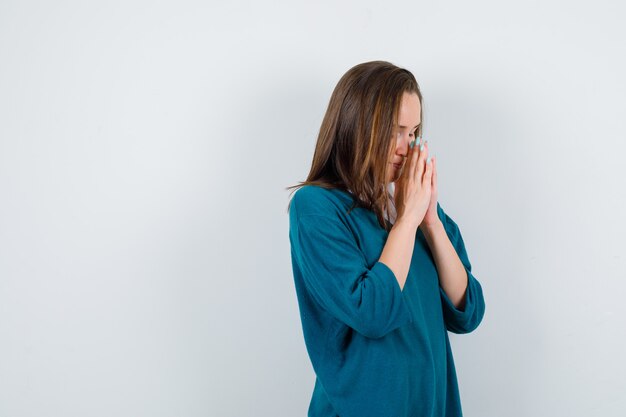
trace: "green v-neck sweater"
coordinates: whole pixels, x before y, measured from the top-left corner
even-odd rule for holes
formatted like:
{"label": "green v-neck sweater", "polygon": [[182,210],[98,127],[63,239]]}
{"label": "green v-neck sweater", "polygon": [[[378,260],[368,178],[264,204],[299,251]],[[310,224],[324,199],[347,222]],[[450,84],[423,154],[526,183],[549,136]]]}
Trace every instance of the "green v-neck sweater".
{"label": "green v-neck sweater", "polygon": [[452,352],[447,332],[470,333],[481,323],[485,308],[481,285],[471,272],[471,266],[458,225],[437,204],[437,212],[454,247],[467,271],[468,283],[464,308],[457,310],[440,286],[434,258],[420,228],[416,233],[414,249],[405,286],[401,289],[392,270],[379,260],[388,234],[379,224],[374,211],[359,207],[346,214],[353,201],[349,192],[307,185],[294,192],[289,211],[289,231],[293,272],[305,344],[315,373],[316,379],[308,411],[308,417],[462,417],[461,403]]}

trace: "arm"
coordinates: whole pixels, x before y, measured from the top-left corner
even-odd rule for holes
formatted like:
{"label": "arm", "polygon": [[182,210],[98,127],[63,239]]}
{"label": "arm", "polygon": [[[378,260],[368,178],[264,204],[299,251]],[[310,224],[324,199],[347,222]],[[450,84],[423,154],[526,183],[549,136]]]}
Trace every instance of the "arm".
{"label": "arm", "polygon": [[351,231],[339,218],[323,215],[310,214],[298,216],[294,214],[290,228],[290,237],[294,259],[298,265],[308,291],[318,304],[332,316],[366,337],[379,338],[396,329],[411,322],[412,318],[404,300],[402,291],[393,271],[379,260],[372,265],[368,265]]}
{"label": "arm", "polygon": [[416,228],[408,223],[403,222],[399,219],[394,225],[389,233],[388,237],[380,257],[379,261],[385,264],[393,271],[396,278],[401,289],[403,289],[406,281],[414,248],[415,240]]}
{"label": "arm", "polygon": [[440,285],[455,307],[460,310],[463,310],[465,305],[465,295],[467,286],[468,278],[466,270],[459,257],[446,232],[443,224],[440,219],[434,224],[427,227],[421,227],[435,261],[439,277]]}
{"label": "arm", "polygon": [[440,284],[440,295],[446,328],[455,333],[468,333],[474,330],[481,322],[485,312],[485,303],[481,285],[472,272],[472,268],[459,227],[443,210],[437,202],[437,210],[440,223],[436,222],[433,228],[422,228],[434,258],[438,272]]}

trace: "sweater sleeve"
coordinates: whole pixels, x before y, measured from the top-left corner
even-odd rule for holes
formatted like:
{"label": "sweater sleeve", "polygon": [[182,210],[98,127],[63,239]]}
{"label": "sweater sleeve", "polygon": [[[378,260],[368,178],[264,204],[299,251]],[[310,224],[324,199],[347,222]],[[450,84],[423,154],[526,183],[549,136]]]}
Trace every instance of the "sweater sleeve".
{"label": "sweater sleeve", "polygon": [[461,233],[458,226],[443,210],[438,203],[438,212],[449,238],[466,270],[467,276],[467,287],[465,297],[465,304],[462,310],[455,307],[441,286],[439,286],[444,318],[447,330],[459,334],[467,333],[471,332],[478,327],[484,315],[485,308],[485,304],[481,285],[471,271],[471,266]]}
{"label": "sweater sleeve", "polygon": [[382,262],[377,261],[372,265],[368,265],[351,231],[340,219],[321,215],[308,214],[298,217],[297,228],[291,237],[297,262],[301,270],[306,287],[318,304],[331,315],[364,336],[370,338],[379,338],[396,329],[411,322],[412,318],[405,302],[403,293],[392,270]]}

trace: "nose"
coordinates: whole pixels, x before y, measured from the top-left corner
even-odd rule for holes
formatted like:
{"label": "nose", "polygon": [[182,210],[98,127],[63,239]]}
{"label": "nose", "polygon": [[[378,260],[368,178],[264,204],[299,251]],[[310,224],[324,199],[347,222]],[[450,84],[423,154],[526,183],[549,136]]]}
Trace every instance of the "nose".
{"label": "nose", "polygon": [[396,149],[396,153],[401,156],[406,157],[408,154],[409,147],[409,143],[414,139],[409,136],[409,134],[404,134],[398,133],[398,139]]}

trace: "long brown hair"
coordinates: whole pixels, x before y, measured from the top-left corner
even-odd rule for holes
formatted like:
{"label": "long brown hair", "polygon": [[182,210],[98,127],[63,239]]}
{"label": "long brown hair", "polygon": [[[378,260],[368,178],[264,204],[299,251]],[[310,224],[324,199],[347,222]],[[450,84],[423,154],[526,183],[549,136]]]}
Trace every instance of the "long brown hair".
{"label": "long brown hair", "polygon": [[329,189],[350,190],[353,196],[354,203],[347,213],[358,206],[374,211],[381,226],[389,232],[390,228],[385,221],[384,214],[389,212],[390,198],[386,182],[389,159],[395,150],[396,142],[393,128],[398,119],[399,108],[404,92],[416,93],[422,106],[417,136],[422,137],[423,106],[422,97],[418,83],[411,72],[385,61],[372,61],[359,64],[348,70],[340,79],[332,94],[320,128],[309,174],[305,182],[285,188],[288,190],[309,185],[316,185]]}

